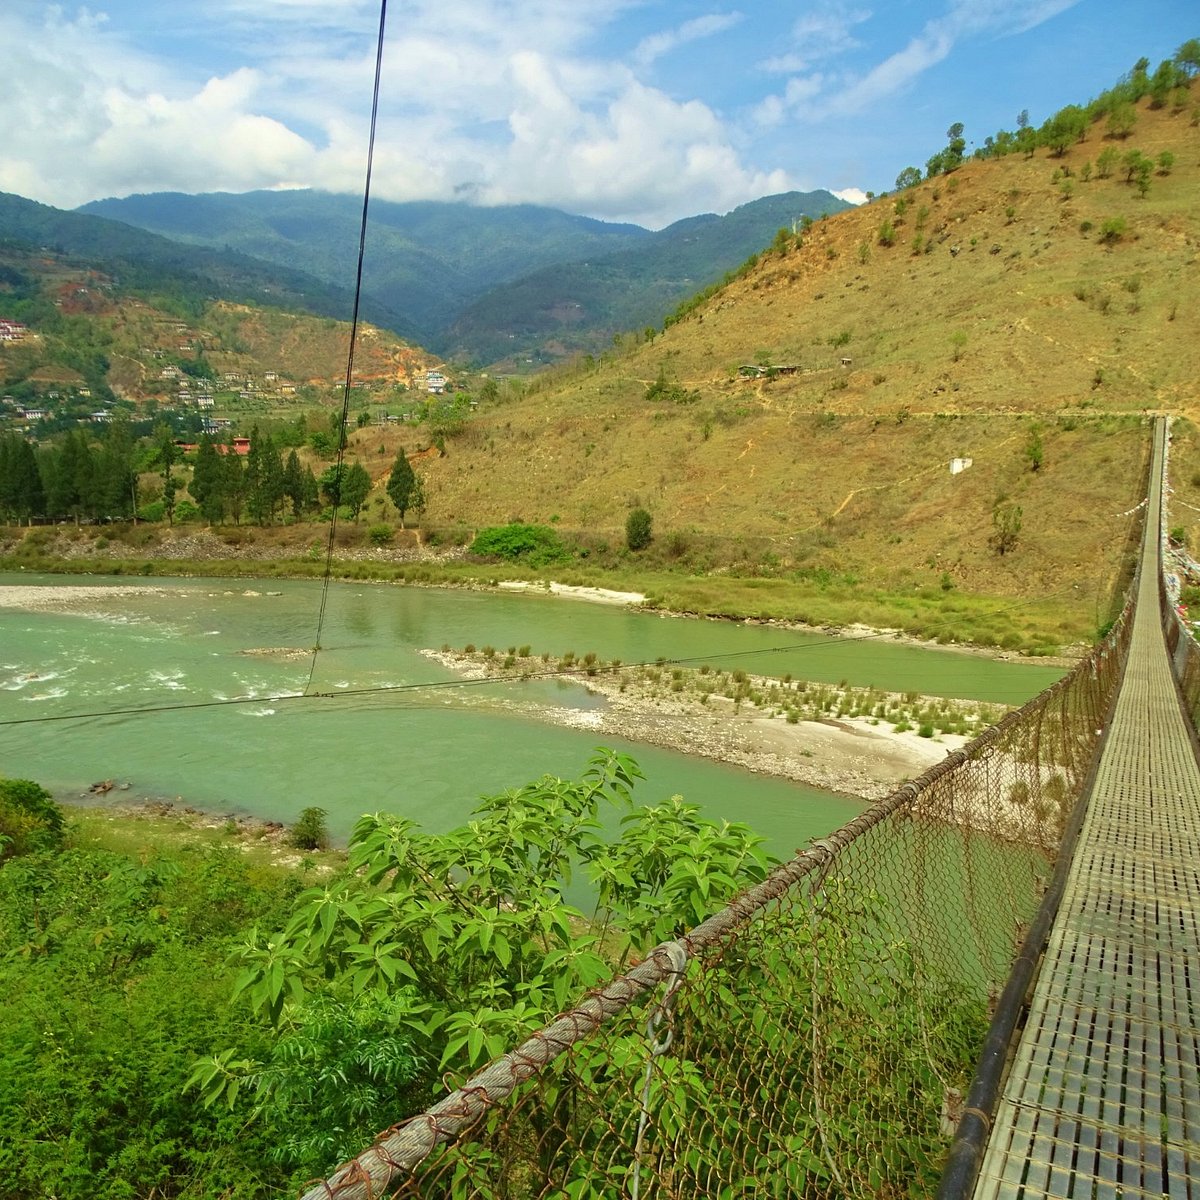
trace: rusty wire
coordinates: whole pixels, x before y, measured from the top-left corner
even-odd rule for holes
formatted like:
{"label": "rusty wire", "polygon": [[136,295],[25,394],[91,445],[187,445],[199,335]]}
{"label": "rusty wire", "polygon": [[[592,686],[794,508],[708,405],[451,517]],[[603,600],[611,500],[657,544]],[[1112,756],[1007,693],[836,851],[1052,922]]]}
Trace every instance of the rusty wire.
{"label": "rusty wire", "polygon": [[[908,1191],[914,1179],[932,1181],[996,996],[1049,875],[1064,820],[1092,763],[1101,725],[1123,668],[1130,624],[1127,609],[1106,641],[1058,683],[835,832],[817,841],[677,941],[660,946],[427,1110],[387,1130],[357,1158],[307,1192],[304,1200],[365,1200],[386,1195],[588,1200],[629,1194],[636,1162],[643,1198],[874,1195]],[[689,966],[675,994],[671,1052],[648,1059],[643,1028],[664,982],[676,975],[681,949]]]}

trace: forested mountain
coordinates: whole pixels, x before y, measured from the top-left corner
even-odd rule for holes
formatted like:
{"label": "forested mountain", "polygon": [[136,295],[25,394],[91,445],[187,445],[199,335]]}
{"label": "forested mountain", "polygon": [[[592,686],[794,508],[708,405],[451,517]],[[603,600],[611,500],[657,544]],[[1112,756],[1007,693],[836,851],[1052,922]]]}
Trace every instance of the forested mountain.
{"label": "forested mountain", "polygon": [[806,193],[792,192],[766,197],[739,207],[727,215],[706,214],[681,220],[652,235],[635,247],[597,259],[555,264],[491,291],[463,311],[443,340],[446,353],[464,353],[486,362],[525,357],[547,357],[546,349],[556,347],[599,351],[610,342],[614,334],[658,324],[682,300],[714,282],[769,244],[778,230],[852,207],[825,190]]}
{"label": "forested mountain", "polygon": [[[260,304],[348,320],[353,308],[352,292],[328,281],[322,281],[287,264],[270,264],[225,248],[189,246],[115,220],[58,209],[0,191],[0,245],[47,249],[57,255],[77,258],[118,278],[124,290],[189,315],[197,315],[207,302],[217,299]],[[363,315],[383,327],[404,335],[404,319],[371,297],[364,298]]]}
{"label": "forested mountain", "polygon": [[[371,205],[368,251],[364,267],[364,289],[406,316],[421,343],[434,346],[462,307],[496,286],[545,266],[610,253],[645,241],[653,235],[638,226],[611,224],[531,205],[490,208],[432,202],[396,203],[374,200]],[[167,193],[103,200],[84,206],[81,212],[106,216],[194,245],[227,247],[280,266],[303,260],[312,272],[334,286],[354,286],[362,197],[309,190],[193,195]]]}
{"label": "forested mountain", "polygon": [[[849,207],[826,191],[777,195],[750,203],[725,216],[710,214],[686,219],[655,233],[634,225],[612,224],[535,206],[474,207],[466,204],[373,202],[363,283],[367,292],[404,317],[405,333],[440,353],[482,363],[508,359],[534,363],[607,344],[615,333],[661,321],[681,299],[716,280],[770,242],[781,225]],[[80,211],[111,217],[172,238],[212,247],[228,247],[280,265],[300,261],[329,284],[350,286],[355,271],[361,201],[356,197],[312,191],[260,192],[237,195],[164,193],[93,202]]]}

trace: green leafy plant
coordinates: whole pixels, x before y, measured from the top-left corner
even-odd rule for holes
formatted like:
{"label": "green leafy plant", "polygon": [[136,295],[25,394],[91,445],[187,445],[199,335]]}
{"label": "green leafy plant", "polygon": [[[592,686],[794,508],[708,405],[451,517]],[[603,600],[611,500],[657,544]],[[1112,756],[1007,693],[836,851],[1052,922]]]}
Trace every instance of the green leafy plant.
{"label": "green leafy plant", "polygon": [[41,850],[54,850],[62,845],[64,834],[64,818],[61,810],[46,790],[34,781],[23,779],[0,779],[0,860]]}
{"label": "green leafy plant", "polygon": [[646,509],[639,507],[632,510],[629,514],[626,521],[626,543],[628,548],[633,551],[638,551],[649,545],[652,538],[652,516]]}
{"label": "green leafy plant", "polygon": [[[628,756],[601,750],[578,781],[548,777],[480,801],[469,824],[445,834],[424,834],[410,821],[383,813],[362,817],[351,834],[349,872],[301,895],[286,927],[274,936],[251,935],[238,952],[243,967],[235,993],[282,1031],[290,1028],[314,998],[325,994],[388,997],[403,1001],[393,1012],[396,1033],[421,1040],[434,1070],[468,1070],[504,1050],[645,947],[683,932],[768,868],[757,839],[744,825],[708,822],[678,797],[659,805],[634,807],[631,791],[642,773]],[[196,1066],[207,1103],[228,1102],[229,1090],[262,1077],[263,1063],[234,1068],[219,1055]],[[565,899],[575,873],[582,869],[590,880],[595,903],[590,918]],[[620,836],[611,841],[602,836],[601,806],[614,806],[623,812]]]}
{"label": "green leafy plant", "polygon": [[328,846],[329,840],[326,822],[327,811],[319,807],[311,806],[302,810],[290,833],[291,844],[298,848],[308,850],[322,849]]}
{"label": "green leafy plant", "polygon": [[470,546],[470,553],[483,557],[494,557],[513,562],[522,562],[534,567],[549,565],[568,560],[571,555],[556,532],[551,527],[514,522],[507,525],[487,528],[480,531]]}

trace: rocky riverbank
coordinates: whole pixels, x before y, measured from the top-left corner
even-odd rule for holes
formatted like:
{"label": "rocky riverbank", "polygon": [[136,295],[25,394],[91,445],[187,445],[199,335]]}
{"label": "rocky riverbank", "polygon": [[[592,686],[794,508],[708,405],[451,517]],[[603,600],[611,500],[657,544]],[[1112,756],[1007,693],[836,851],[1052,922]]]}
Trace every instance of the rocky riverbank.
{"label": "rocky riverbank", "polygon": [[1001,707],[855,688],[836,688],[748,675],[692,671],[680,668],[624,667],[581,662],[566,668],[531,657],[509,661],[501,656],[441,650],[424,653],[467,678],[533,678],[550,674],[575,678],[586,691],[603,698],[603,704],[590,709],[517,702],[525,712],[551,723],[593,730],[600,736],[615,736],[732,764],[751,770],[870,800],[882,798],[904,781],[920,774],[962,744],[998,715]]}

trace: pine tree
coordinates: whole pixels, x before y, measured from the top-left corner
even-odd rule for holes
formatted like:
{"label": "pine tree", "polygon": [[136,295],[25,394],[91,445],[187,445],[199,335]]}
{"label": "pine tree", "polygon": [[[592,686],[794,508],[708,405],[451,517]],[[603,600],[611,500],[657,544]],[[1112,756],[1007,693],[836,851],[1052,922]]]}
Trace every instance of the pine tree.
{"label": "pine tree", "polygon": [[102,441],[96,463],[95,482],[95,497],[98,507],[98,515],[115,519],[127,518],[136,512],[137,475],[133,464],[134,446],[132,434],[128,421],[119,417],[109,425]]}
{"label": "pine tree", "polygon": [[370,475],[357,459],[346,470],[343,477],[341,489],[341,502],[350,508],[353,518],[357,521],[360,511],[370,492],[372,485]]}
{"label": "pine tree", "polygon": [[247,475],[240,456],[236,453],[231,445],[227,445],[222,460],[222,486],[223,498],[227,511],[236,524],[240,524],[241,517],[245,506],[247,490]]}
{"label": "pine tree", "polygon": [[45,515],[46,508],[43,484],[32,445],[23,438],[14,434],[0,442],[0,512],[10,520],[32,522],[32,517]]}
{"label": "pine tree", "polygon": [[399,513],[403,529],[406,512],[414,507],[413,500],[414,489],[418,486],[417,477],[402,448],[397,455],[386,486],[388,494]]}
{"label": "pine tree", "polygon": [[210,434],[203,434],[200,440],[190,490],[192,496],[208,524],[219,524],[225,516],[225,497],[224,492],[225,472],[221,457]]}
{"label": "pine tree", "polygon": [[56,517],[72,517],[77,524],[85,511],[89,508],[95,474],[91,447],[83,431],[77,428],[67,433],[52,460],[46,500],[49,514]]}
{"label": "pine tree", "polygon": [[283,473],[283,488],[284,496],[291,502],[292,514],[295,518],[300,518],[306,506],[306,481],[296,452],[293,448],[289,454]]}

